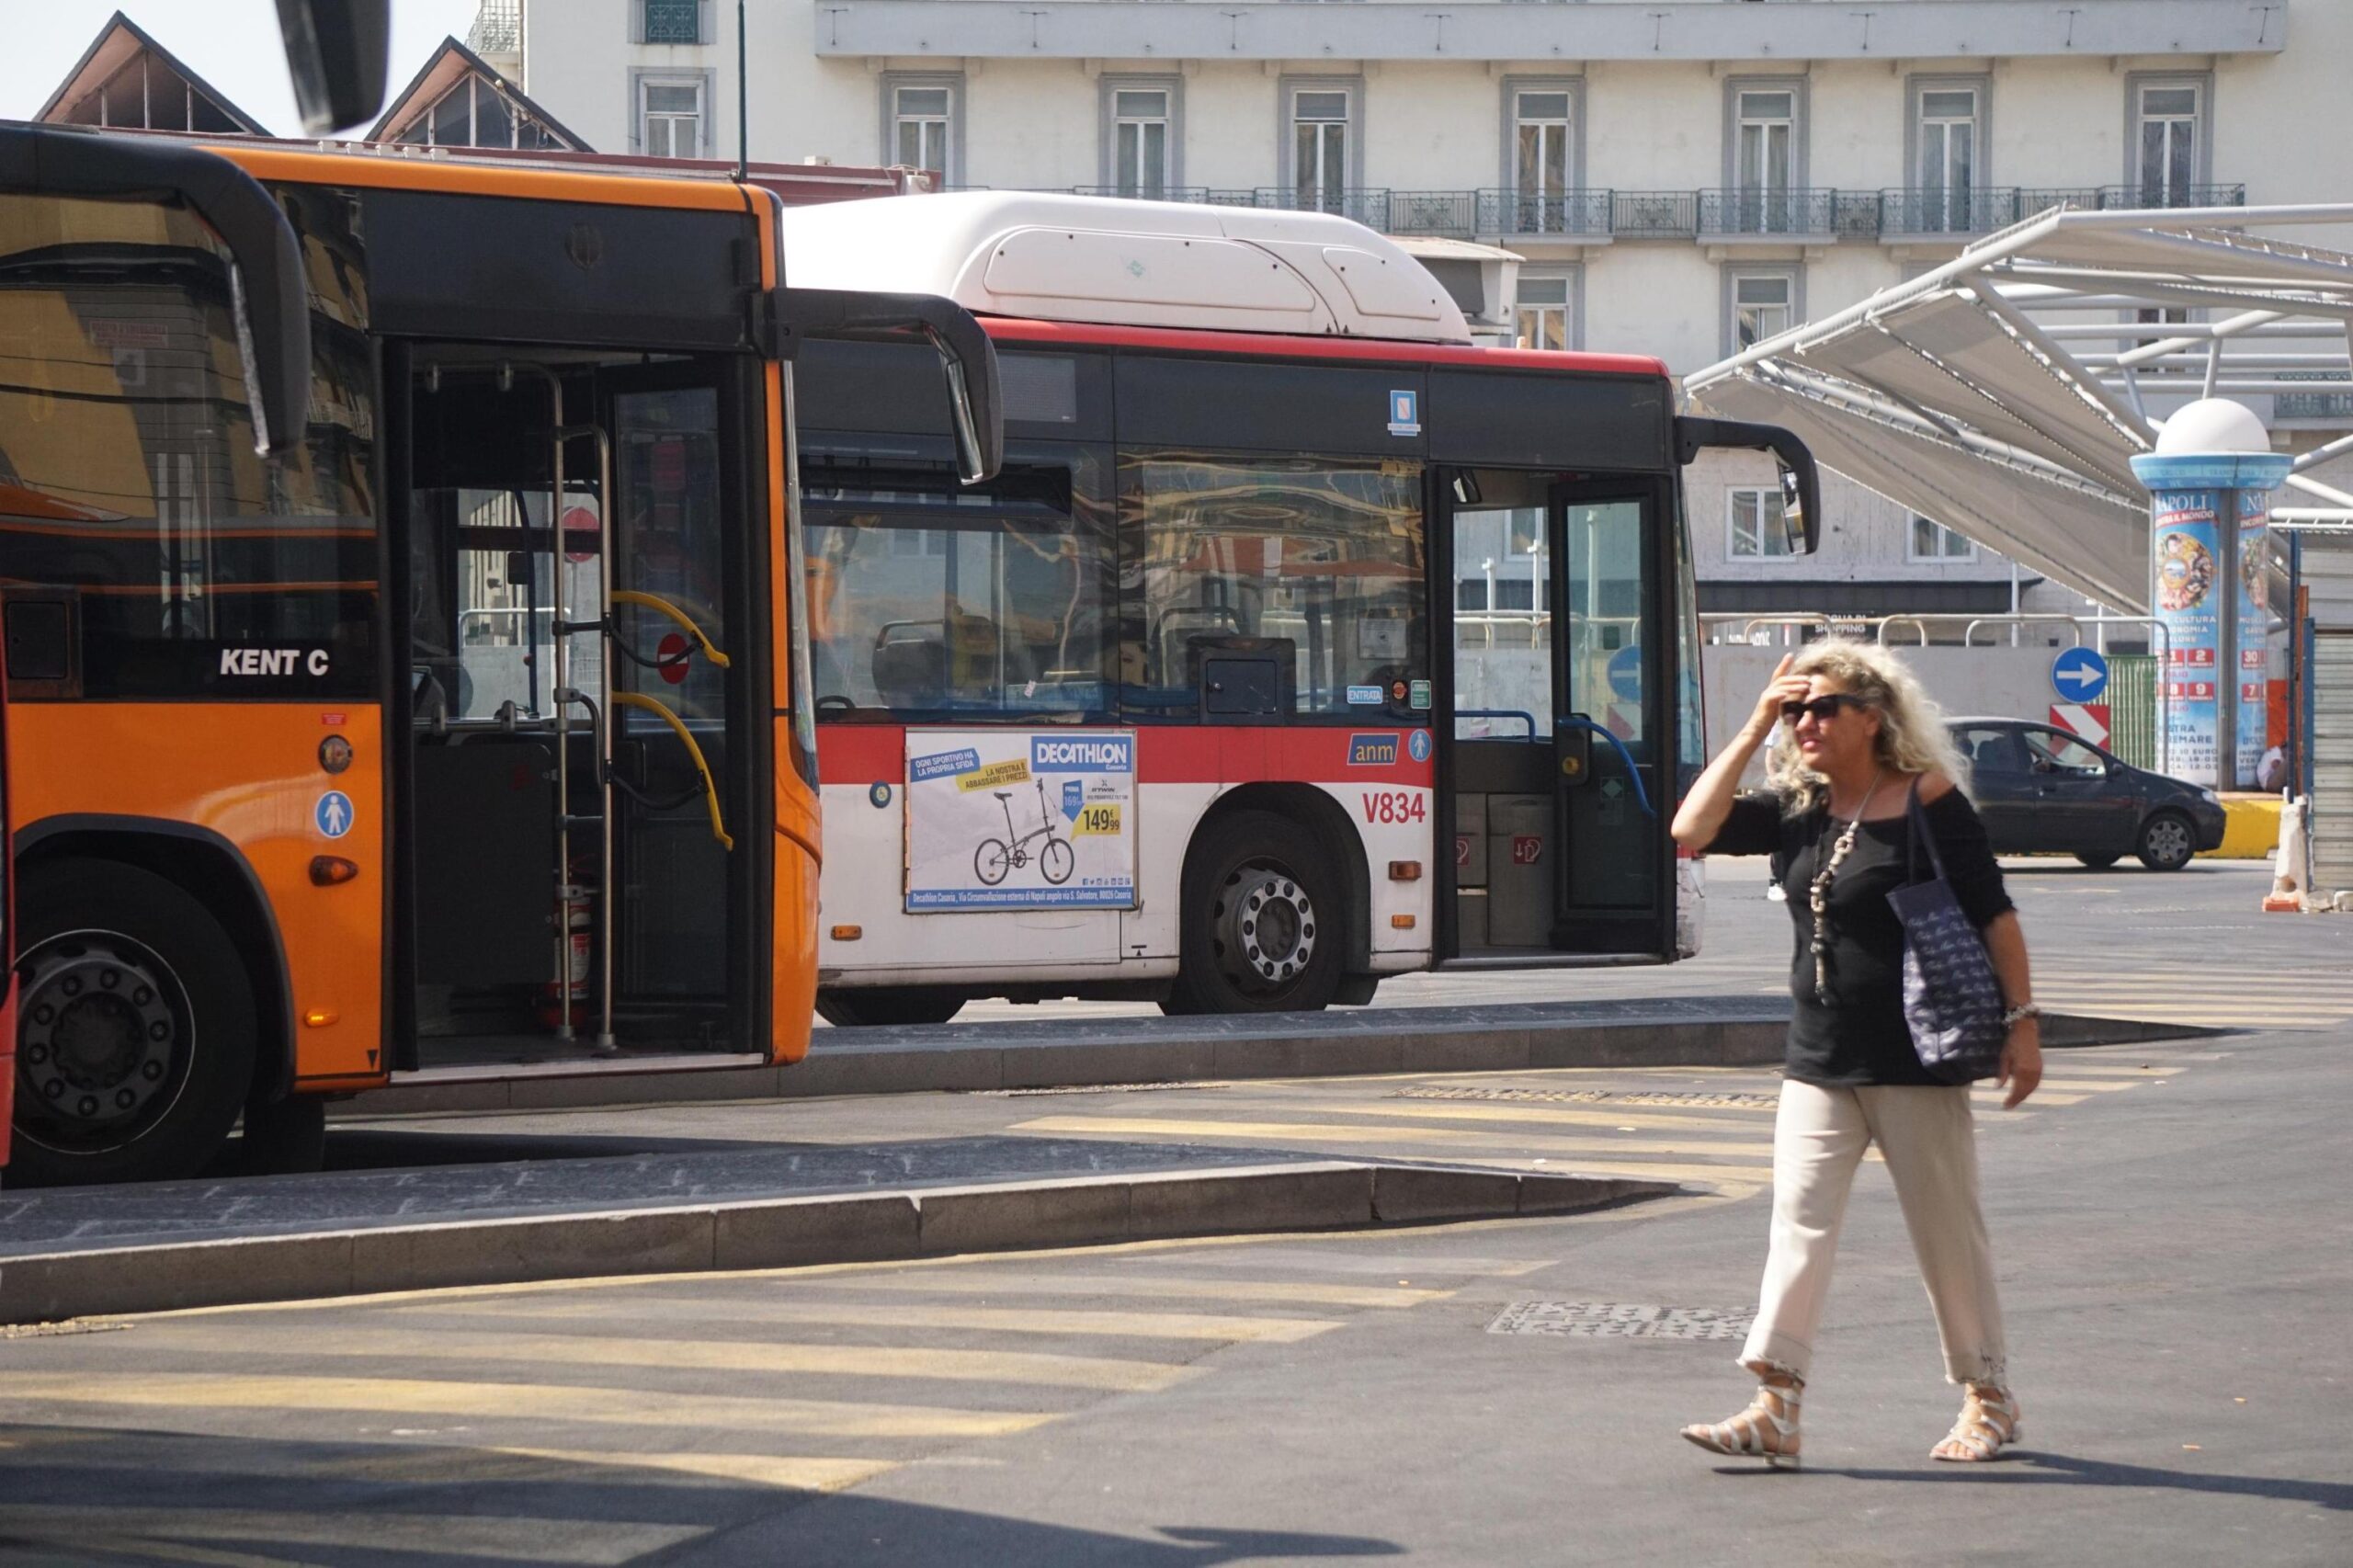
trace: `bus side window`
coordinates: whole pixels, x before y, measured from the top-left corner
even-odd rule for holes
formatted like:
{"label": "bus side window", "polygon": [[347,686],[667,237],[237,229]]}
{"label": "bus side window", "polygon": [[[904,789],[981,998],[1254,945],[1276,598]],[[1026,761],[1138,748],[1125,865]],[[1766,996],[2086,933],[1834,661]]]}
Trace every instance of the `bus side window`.
{"label": "bus side window", "polygon": [[1302,459],[1176,450],[1146,450],[1120,457],[1122,701],[1139,716],[1214,715],[1231,691],[1207,689],[1204,653],[1262,657],[1270,649],[1288,649],[1289,679],[1252,684],[1278,697],[1288,715],[1343,718],[1405,712],[1411,683],[1427,676],[1421,464],[1381,459]]}

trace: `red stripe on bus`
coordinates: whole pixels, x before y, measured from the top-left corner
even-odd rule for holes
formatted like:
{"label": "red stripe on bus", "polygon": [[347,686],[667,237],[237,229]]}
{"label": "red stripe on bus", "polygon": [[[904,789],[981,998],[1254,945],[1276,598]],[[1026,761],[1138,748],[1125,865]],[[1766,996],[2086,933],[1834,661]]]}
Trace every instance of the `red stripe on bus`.
{"label": "red stripe on bus", "polygon": [[[1367,725],[1363,727],[1177,726],[1136,729],[1138,779],[1148,784],[1234,784],[1255,781],[1305,781],[1336,785],[1378,782],[1399,787],[1431,787],[1434,763],[1412,758],[1412,728]],[[820,780],[828,786],[904,781],[906,730],[897,725],[826,724],[820,727]]]}
{"label": "red stripe on bus", "polygon": [[1651,356],[1511,348],[1322,336],[1290,336],[1251,333],[1115,326],[983,316],[983,324],[991,337],[1001,341],[1079,346],[1111,346],[1254,358],[1306,358],[1449,365],[1624,375],[1665,378],[1668,372],[1663,361]]}

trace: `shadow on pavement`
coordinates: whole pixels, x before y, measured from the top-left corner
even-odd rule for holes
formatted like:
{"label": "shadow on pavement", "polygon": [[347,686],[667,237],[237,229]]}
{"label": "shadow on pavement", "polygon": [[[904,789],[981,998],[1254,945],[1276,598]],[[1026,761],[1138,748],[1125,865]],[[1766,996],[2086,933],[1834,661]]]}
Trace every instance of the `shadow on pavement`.
{"label": "shadow on pavement", "polygon": [[2126,1487],[2267,1497],[2317,1506],[2338,1511],[2353,1510],[2353,1483],[2160,1469],[2040,1451],[2020,1451],[2013,1459],[1980,1465],[1941,1465],[1933,1470],[1894,1470],[1827,1467],[1802,1472],[1871,1481]]}
{"label": "shadow on pavement", "polygon": [[[480,1423],[478,1444],[297,1439],[76,1426],[0,1424],[0,1561],[109,1562],[293,1561],[361,1568],[457,1568],[494,1560],[557,1563],[956,1564],[961,1568],[1120,1564],[1141,1568],[1199,1568],[1259,1562],[1399,1556],[1404,1549],[1389,1540],[1207,1525],[1161,1526],[1157,1540],[814,1489],[739,1472],[811,1465],[869,1468],[857,1459],[801,1460],[745,1454],[665,1453],[654,1463],[564,1449],[581,1432],[518,1423]],[[421,1412],[381,1419],[421,1423],[450,1420]],[[622,1434],[601,1426],[595,1440],[612,1442]],[[223,1409],[213,1414],[233,1423],[247,1413]]]}

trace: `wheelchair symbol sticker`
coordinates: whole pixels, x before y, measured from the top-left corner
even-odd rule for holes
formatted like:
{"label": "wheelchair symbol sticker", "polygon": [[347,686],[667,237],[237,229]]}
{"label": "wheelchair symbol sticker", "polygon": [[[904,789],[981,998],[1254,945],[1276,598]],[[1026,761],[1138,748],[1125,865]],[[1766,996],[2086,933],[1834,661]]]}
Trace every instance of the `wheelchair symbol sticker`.
{"label": "wheelchair symbol sticker", "polygon": [[340,790],[329,790],[320,797],[314,809],[314,824],[321,835],[330,839],[338,839],[346,835],[353,825],[355,812],[349,797]]}

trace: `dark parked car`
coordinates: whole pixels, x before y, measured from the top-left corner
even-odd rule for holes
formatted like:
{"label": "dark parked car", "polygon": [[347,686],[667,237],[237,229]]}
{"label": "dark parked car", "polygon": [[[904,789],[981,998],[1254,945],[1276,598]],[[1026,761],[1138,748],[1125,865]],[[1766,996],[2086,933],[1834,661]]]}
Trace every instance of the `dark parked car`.
{"label": "dark parked car", "polygon": [[2178,870],[2198,852],[2219,847],[2226,828],[2223,808],[2214,791],[2130,765],[2096,746],[2051,725],[2005,718],[1960,718],[1948,721],[1958,748],[1972,767],[1972,796],[1996,853],[2069,853],[2091,868],[2108,868],[2130,852],[2153,870]]}

